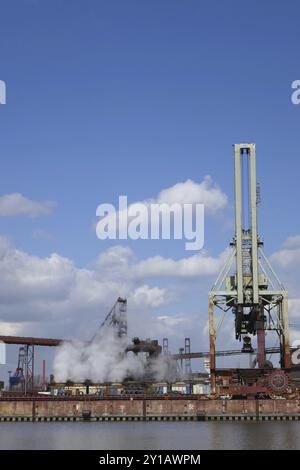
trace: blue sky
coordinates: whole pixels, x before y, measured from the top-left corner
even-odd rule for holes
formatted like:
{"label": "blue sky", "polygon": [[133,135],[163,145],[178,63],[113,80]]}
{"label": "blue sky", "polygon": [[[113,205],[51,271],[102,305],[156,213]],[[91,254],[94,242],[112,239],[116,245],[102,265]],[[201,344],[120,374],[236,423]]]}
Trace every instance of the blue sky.
{"label": "blue sky", "polygon": [[[0,175],[0,195],[19,193],[33,201],[55,201],[56,205],[51,214],[38,217],[0,217],[0,234],[11,239],[15,247],[23,253],[44,259],[54,252],[71,260],[77,268],[89,267],[100,254],[115,244],[97,240],[93,226],[97,204],[104,202],[116,203],[120,194],[127,194],[130,203],[157,196],[161,190],[190,179],[200,183],[207,174],[229,198],[228,206],[218,218],[206,219],[205,248],[211,256],[217,257],[232,238],[233,170],[232,143],[247,141],[257,144],[258,178],[261,184],[262,199],[260,224],[268,255],[277,252],[287,238],[300,233],[298,211],[299,189],[299,143],[300,107],[291,103],[291,82],[300,78],[299,59],[300,4],[296,1],[202,1],[196,0],[108,1],[34,1],[5,1],[0,2],[0,78],[7,84],[7,104],[0,107],[1,168]],[[215,279],[213,274],[202,279],[184,279],[175,288],[183,291],[176,302],[164,307],[166,314],[192,312],[196,315],[200,292],[202,305],[206,305],[206,291]],[[140,260],[158,255],[176,260],[189,256],[182,242],[144,242],[126,243]],[[148,280],[149,287],[169,286],[168,279]],[[45,335],[56,332],[49,319],[46,326],[36,330]],[[33,237],[37,230],[46,236]],[[296,298],[296,287],[291,287]]]}

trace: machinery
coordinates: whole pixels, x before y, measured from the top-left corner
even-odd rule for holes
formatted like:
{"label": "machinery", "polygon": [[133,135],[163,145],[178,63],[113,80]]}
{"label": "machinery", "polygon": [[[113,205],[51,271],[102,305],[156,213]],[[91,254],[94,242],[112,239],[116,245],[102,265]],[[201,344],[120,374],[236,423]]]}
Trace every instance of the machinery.
{"label": "machinery", "polygon": [[125,352],[133,352],[134,354],[143,353],[147,353],[150,359],[159,357],[162,351],[162,347],[159,345],[157,340],[153,340],[149,339],[143,340],[135,336],[132,340],[132,344],[128,345],[126,348]]}
{"label": "machinery", "polygon": [[[256,181],[256,154],[255,143],[234,144],[235,192],[235,235],[230,245],[230,252],[226,262],[209,294],[210,371],[211,375],[211,391],[217,395],[242,396],[281,396],[290,392],[290,379],[288,373],[291,365],[288,324],[288,299],[287,292],[272,267],[263,250],[263,242],[258,233],[257,212],[257,207],[260,197],[260,191]],[[227,311],[232,313],[234,325],[235,338],[242,343],[242,352],[250,354],[254,352],[252,341],[256,338],[257,354],[255,359],[249,368],[231,369],[217,369],[216,364],[216,339]],[[266,332],[271,339],[274,335],[279,347],[279,364],[276,368],[266,358]],[[215,312],[216,308],[222,312],[217,325],[215,325]]]}
{"label": "machinery", "polygon": [[19,387],[23,388],[23,385],[25,381],[25,375],[24,377],[25,367],[25,348],[20,346],[19,350],[17,367],[13,375],[10,376],[9,381],[9,386],[10,390],[15,389],[13,388]]}
{"label": "machinery", "polygon": [[33,391],[34,377],[34,345],[27,344],[19,348],[18,360],[18,364],[16,369],[13,375],[9,379],[9,384],[10,390],[20,388],[25,394],[29,391]]}
{"label": "machinery", "polygon": [[114,328],[117,333],[118,337],[123,338],[127,336],[127,299],[119,297],[105,318],[101,325],[99,329],[93,337],[91,341],[93,341],[97,336],[99,332],[103,327],[108,326]]}
{"label": "machinery", "polygon": [[[65,341],[61,339],[24,337],[1,336],[1,340],[6,344],[18,344],[23,345],[19,348],[18,363],[16,370],[9,380],[10,390],[17,389],[21,389],[25,394],[34,390],[34,368],[35,346],[42,346],[55,347],[60,345]],[[100,330],[107,325],[113,328],[119,338],[123,338],[127,336],[127,300],[119,297],[93,337],[91,341],[95,340]],[[43,382],[42,387],[46,389],[44,364],[43,367]]]}

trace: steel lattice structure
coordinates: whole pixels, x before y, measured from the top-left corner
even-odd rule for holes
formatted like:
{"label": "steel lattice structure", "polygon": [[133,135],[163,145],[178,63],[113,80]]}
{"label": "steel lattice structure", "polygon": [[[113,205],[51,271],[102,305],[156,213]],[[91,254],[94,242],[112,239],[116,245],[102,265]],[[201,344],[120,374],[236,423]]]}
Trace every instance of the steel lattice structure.
{"label": "steel lattice structure", "polygon": [[267,365],[266,360],[265,335],[267,330],[276,332],[279,340],[280,364],[281,369],[289,369],[291,365],[290,356],[288,320],[288,294],[263,251],[263,243],[258,233],[257,226],[257,206],[259,199],[259,194],[256,179],[256,153],[255,144],[234,144],[235,190],[235,235],[230,245],[229,255],[218,277],[209,294],[209,319],[210,353],[211,385],[213,393],[216,389],[216,378],[218,374],[216,366],[216,340],[218,329],[215,325],[215,313],[216,307],[223,312],[219,323],[220,327],[226,313],[230,310],[234,317],[236,339],[243,342],[242,352],[253,352],[251,340],[253,336],[257,336],[257,362],[258,368],[263,370]]}

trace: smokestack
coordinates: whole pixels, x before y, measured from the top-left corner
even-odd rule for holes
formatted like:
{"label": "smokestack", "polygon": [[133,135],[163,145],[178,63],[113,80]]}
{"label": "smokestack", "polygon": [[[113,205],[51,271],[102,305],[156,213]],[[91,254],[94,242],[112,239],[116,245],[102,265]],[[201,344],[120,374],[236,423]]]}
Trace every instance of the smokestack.
{"label": "smokestack", "polygon": [[47,387],[46,382],[46,362],[47,361],[43,360],[42,365],[42,390],[45,391]]}

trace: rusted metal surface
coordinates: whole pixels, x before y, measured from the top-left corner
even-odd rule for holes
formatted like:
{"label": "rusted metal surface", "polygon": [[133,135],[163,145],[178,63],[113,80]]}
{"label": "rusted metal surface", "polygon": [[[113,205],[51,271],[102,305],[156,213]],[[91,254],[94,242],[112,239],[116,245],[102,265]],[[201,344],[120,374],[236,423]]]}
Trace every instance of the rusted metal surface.
{"label": "rusted metal surface", "polygon": [[25,337],[17,336],[2,336],[4,335],[0,336],[0,341],[7,344],[31,345],[40,346],[47,346],[51,347],[58,346],[64,342],[65,340],[61,339],[45,338]]}
{"label": "rusted metal surface", "polygon": [[216,383],[216,396],[229,396],[237,398],[244,396],[244,397],[261,398],[280,398],[289,399],[294,398],[298,395],[296,383],[292,381],[291,375],[286,371],[282,369],[270,369],[266,368],[262,369],[247,369],[216,369],[215,373]]}
{"label": "rusted metal surface", "polygon": [[288,312],[288,297],[287,293],[286,293],[283,298],[282,305],[282,318],[284,327],[283,334],[283,350],[284,348],[283,355],[283,362],[285,362],[281,365],[286,369],[292,368],[291,367],[291,354],[289,342],[289,333]]}
{"label": "rusted metal surface", "polygon": [[260,322],[261,328],[257,330],[257,359],[258,367],[262,369],[265,365],[266,360],[265,347],[265,332],[263,327],[264,325],[264,309],[262,305],[259,310],[258,320],[259,324]]}
{"label": "rusted metal surface", "polygon": [[106,399],[88,400],[23,400],[0,401],[0,417],[25,417],[36,418],[43,417],[47,418],[60,417],[81,417],[88,413],[90,417],[137,417],[145,419],[153,417],[183,417],[187,416],[194,417],[213,417],[217,416],[226,417],[242,416],[247,417],[272,416],[289,416],[300,417],[300,400],[205,400],[201,399],[193,400],[189,399],[179,400],[172,399],[164,400],[153,399],[117,400]]}
{"label": "rusted metal surface", "polygon": [[257,344],[258,348],[257,349],[257,358],[258,366],[259,368],[263,368],[265,364],[266,360],[265,347],[265,334],[264,330],[261,329],[257,331]]}
{"label": "rusted metal surface", "polygon": [[[113,395],[108,397],[103,397],[87,395],[71,396],[44,396],[40,395],[30,396],[21,395],[17,396],[11,396],[8,394],[0,397],[0,402],[5,401],[41,401],[39,402],[48,401],[103,401],[108,400],[112,401],[145,400],[171,400],[178,401],[187,399],[187,397],[182,395],[170,395],[166,394],[161,396],[156,396],[144,394],[142,395],[116,396]],[[194,395],[190,395],[187,400],[198,400],[200,396]]]}
{"label": "rusted metal surface", "polygon": [[210,356],[210,369],[211,389],[211,393],[214,394],[216,390],[215,371],[216,366],[215,353],[215,345],[216,337],[215,333],[214,316],[214,304],[213,300],[209,297],[209,337],[210,353],[209,358]]}
{"label": "rusted metal surface", "polygon": [[147,353],[152,357],[157,357],[160,355],[162,351],[162,347],[159,345],[157,340],[141,340],[138,338],[133,338],[133,343],[127,346],[126,348],[126,352],[132,352],[135,354],[137,354],[141,352],[145,352]]}

